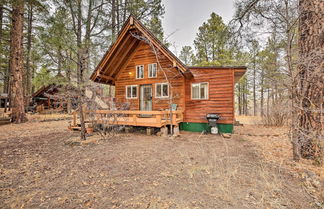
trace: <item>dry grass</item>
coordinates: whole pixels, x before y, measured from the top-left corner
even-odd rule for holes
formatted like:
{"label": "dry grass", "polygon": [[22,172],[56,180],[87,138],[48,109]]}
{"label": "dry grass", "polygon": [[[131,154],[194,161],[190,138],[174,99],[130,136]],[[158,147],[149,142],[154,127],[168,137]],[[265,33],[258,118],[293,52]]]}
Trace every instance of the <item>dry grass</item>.
{"label": "dry grass", "polygon": [[[72,119],[72,118],[71,114],[56,113],[48,114],[42,114],[38,113],[32,114],[28,113],[27,116],[28,120],[31,122],[49,121],[58,120],[65,120]],[[0,108],[0,118],[3,117],[9,117],[10,113],[11,113],[10,111],[4,112],[4,108]]]}
{"label": "dry grass", "polygon": [[[20,138],[23,137],[33,137],[45,135],[49,133],[59,133],[63,131],[68,130],[69,121],[62,121],[58,120],[60,121],[40,122],[35,122],[29,121],[23,124],[11,124],[0,126],[0,139]],[[4,141],[2,140],[1,139],[0,143]]]}
{"label": "dry grass", "polygon": [[54,114],[41,114],[35,113],[37,114],[28,114],[28,116],[27,116],[29,121],[37,122],[40,121],[44,121],[61,120],[67,120],[72,119],[72,116],[69,114],[58,114],[60,113]]}
{"label": "dry grass", "polygon": [[[251,142],[257,146],[258,151],[264,160],[269,164],[276,168],[280,171],[285,170],[287,171],[296,178],[299,178],[304,180],[303,182],[308,192],[315,200],[318,204],[322,204],[322,207],[324,207],[324,167],[315,165],[312,160],[303,159],[298,162],[293,161],[292,150],[292,146],[291,141],[288,134],[289,130],[287,127],[269,127],[249,125],[245,125],[244,127],[237,127],[235,133],[234,138],[242,138],[242,137],[246,140]],[[307,179],[309,175],[314,176],[311,180],[316,182],[316,185],[308,185]]]}
{"label": "dry grass", "polygon": [[241,123],[241,124],[250,125],[257,125],[262,124],[262,117],[258,116],[246,116],[242,115],[240,116],[235,116],[235,119]]}
{"label": "dry grass", "polygon": [[[188,133],[183,133],[180,138],[171,139],[134,133],[130,134],[120,134],[111,140],[99,140],[98,136],[90,137],[88,142],[83,143],[78,146],[68,146],[65,142],[71,139],[77,141],[77,132],[67,131],[67,121],[52,121],[50,122],[31,122],[19,125],[9,125],[1,126],[0,145],[0,201],[5,208],[73,208],[77,207],[92,208],[316,208],[313,200],[304,188],[298,175],[294,176],[290,171],[287,163],[279,163],[268,156],[280,154],[280,149],[288,149],[277,144],[279,150],[272,152],[261,146],[266,140],[258,142],[257,137],[237,134],[230,139],[226,139],[219,136]],[[250,127],[239,127],[238,132],[250,133]]]}
{"label": "dry grass", "polygon": [[286,127],[269,127],[246,125],[243,127],[236,127],[235,132],[238,136],[233,137],[240,137],[244,136],[245,139],[251,141],[255,144],[260,148],[259,150],[264,158],[269,162],[281,166],[285,165],[287,167],[291,168],[293,172],[301,171],[305,168],[314,172],[324,181],[324,168],[314,165],[313,162],[314,161],[303,159],[298,163],[292,160],[292,149],[291,142],[288,135],[289,129]]}
{"label": "dry grass", "polygon": [[[224,203],[221,207],[228,208],[294,208],[300,203],[292,197],[290,192],[284,191],[287,186],[287,181],[292,183],[291,179],[284,174],[278,169],[271,166],[258,156],[258,151],[253,146],[248,145],[249,154],[247,156],[244,149],[235,154],[233,154],[233,140],[239,143],[235,145],[242,143],[247,145],[245,140],[237,139],[229,139],[221,138],[221,150],[213,148],[206,147],[204,139],[209,138],[208,136],[197,142],[196,151],[202,163],[193,163],[194,158],[190,157],[190,154],[184,148],[179,150],[181,158],[187,159],[182,168],[187,171],[187,175],[193,180],[194,184],[193,189],[200,190],[207,197],[213,199],[218,199]],[[234,150],[238,151],[236,148],[244,148],[238,145]],[[240,204],[237,204],[238,199],[240,199]],[[300,204],[298,207],[303,207]]]}

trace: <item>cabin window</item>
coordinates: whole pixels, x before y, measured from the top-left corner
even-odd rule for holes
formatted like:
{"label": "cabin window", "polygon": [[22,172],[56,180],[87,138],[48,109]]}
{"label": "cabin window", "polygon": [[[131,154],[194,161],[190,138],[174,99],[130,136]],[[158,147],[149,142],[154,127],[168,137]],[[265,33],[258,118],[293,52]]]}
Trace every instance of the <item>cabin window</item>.
{"label": "cabin window", "polygon": [[148,76],[149,78],[153,78],[157,77],[157,64],[155,63],[151,64],[149,64],[148,67]]}
{"label": "cabin window", "polygon": [[192,94],[191,95],[192,99],[202,100],[204,99],[208,99],[208,83],[206,82],[202,83],[196,83],[192,84],[192,88],[191,89]]}
{"label": "cabin window", "polygon": [[169,97],[169,87],[168,83],[157,83],[155,87],[155,91],[156,89],[155,94],[156,92],[155,97],[158,98],[165,98]]}
{"label": "cabin window", "polygon": [[130,86],[126,86],[126,98],[129,99],[137,98],[137,85],[128,85]]}
{"label": "cabin window", "polygon": [[136,67],[136,78],[139,79],[143,79],[144,77],[144,65],[139,65],[137,66]]}

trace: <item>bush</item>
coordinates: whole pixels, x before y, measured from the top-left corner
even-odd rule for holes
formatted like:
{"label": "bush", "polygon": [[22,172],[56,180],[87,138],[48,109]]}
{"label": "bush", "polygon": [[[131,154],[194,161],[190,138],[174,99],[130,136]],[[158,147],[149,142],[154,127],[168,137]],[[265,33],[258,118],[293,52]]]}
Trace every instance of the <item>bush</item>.
{"label": "bush", "polygon": [[282,103],[279,103],[272,105],[271,109],[270,109],[268,114],[263,116],[262,119],[262,123],[267,126],[283,126],[288,124],[290,111],[286,104],[288,103],[280,102]]}

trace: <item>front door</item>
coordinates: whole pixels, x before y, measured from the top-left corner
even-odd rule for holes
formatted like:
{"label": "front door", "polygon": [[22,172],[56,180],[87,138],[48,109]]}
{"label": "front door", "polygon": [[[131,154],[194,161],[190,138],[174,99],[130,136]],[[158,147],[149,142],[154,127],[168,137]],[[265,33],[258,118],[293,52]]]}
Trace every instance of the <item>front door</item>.
{"label": "front door", "polygon": [[143,111],[152,111],[152,85],[141,85],[140,88],[140,110]]}

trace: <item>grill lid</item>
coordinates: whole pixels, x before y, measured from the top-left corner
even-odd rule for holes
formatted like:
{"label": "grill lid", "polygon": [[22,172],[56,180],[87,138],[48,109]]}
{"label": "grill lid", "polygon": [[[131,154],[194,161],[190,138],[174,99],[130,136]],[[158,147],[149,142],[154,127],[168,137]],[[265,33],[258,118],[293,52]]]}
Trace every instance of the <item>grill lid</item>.
{"label": "grill lid", "polygon": [[219,115],[216,113],[208,113],[206,116],[207,119],[216,119],[216,120],[220,119],[220,115]]}

